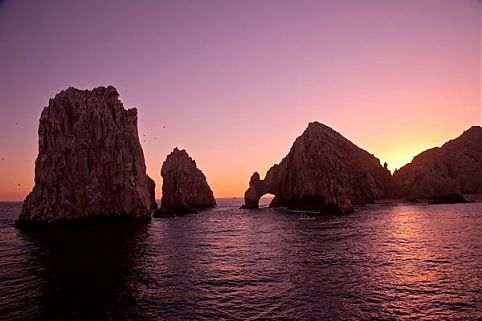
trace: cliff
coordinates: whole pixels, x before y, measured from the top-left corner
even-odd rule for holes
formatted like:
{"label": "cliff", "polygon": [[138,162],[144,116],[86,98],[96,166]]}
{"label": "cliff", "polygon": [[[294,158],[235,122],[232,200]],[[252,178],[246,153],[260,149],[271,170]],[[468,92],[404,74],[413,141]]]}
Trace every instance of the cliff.
{"label": "cliff", "polygon": [[245,195],[245,208],[257,208],[259,199],[263,195],[267,193],[276,195],[269,206],[308,210],[318,210],[326,212],[345,213],[353,211],[353,204],[359,204],[371,202],[386,195],[391,186],[391,176],[389,171],[381,165],[379,160],[372,155],[357,146],[329,127],[317,122],[312,122],[300,137],[296,139],[287,156],[278,164],[269,169],[264,180],[261,180],[258,173],[253,174],[250,181],[250,186]]}
{"label": "cliff", "polygon": [[[395,184],[395,196],[410,199],[423,199],[442,200],[451,195],[470,194],[475,194],[482,193],[482,128],[479,126],[473,126],[458,137],[446,143],[440,147],[436,147],[423,152],[415,157],[412,162],[406,165],[394,172],[393,176]],[[458,198],[462,201],[464,198]]]}
{"label": "cliff", "polygon": [[35,186],[24,202],[22,211],[16,223],[17,227],[75,221],[80,219],[114,217],[149,218],[152,209],[156,207],[154,200],[154,182],[147,176],[143,152],[139,142],[137,126],[137,109],[125,110],[117,92],[113,86],[96,88],[90,91],[70,88],[61,92],[51,99],[41,114],[39,126],[39,151],[35,164]]}

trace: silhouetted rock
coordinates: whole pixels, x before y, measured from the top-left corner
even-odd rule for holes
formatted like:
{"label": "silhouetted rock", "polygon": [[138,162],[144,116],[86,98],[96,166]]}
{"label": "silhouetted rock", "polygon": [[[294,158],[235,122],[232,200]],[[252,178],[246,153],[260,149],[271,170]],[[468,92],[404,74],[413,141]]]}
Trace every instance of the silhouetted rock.
{"label": "silhouetted rock", "polygon": [[[457,198],[452,197],[453,195],[472,194],[482,193],[482,128],[479,126],[473,126],[457,138],[446,143],[441,147],[432,148],[414,157],[413,161],[393,173],[395,185],[394,193],[396,197],[402,197],[408,199],[431,199],[440,201],[446,199],[453,203]],[[462,203],[466,199],[458,198]]]}
{"label": "silhouetted rock", "polygon": [[138,137],[136,109],[125,110],[114,87],[97,87],[91,91],[70,88],[57,94],[44,109],[41,115],[39,126],[39,152],[35,165],[35,186],[24,202],[22,211],[15,225],[20,227],[76,221],[80,219],[94,218],[119,217],[142,218],[149,219],[152,209],[156,208],[154,197],[154,182],[147,176],[143,152]]}
{"label": "silhouetted rock", "polygon": [[150,201],[152,210],[156,210],[157,208],[157,204],[155,196],[155,188],[156,186],[155,181],[148,176],[146,174],[147,178],[147,186],[150,196]]}
{"label": "silhouetted rock", "polygon": [[359,204],[371,202],[384,196],[390,187],[391,181],[390,172],[382,167],[379,160],[372,155],[358,147],[329,127],[314,121],[308,127],[301,136],[297,138],[288,155],[278,164],[269,169],[264,180],[261,180],[258,173],[252,175],[249,188],[245,194],[245,203],[244,208],[257,208],[260,197],[267,193],[276,195],[269,206],[273,207],[284,207],[307,210],[318,210],[337,213],[347,213],[353,211],[353,204]]}
{"label": "silhouetted rock", "polygon": [[186,151],[175,148],[167,157],[162,166],[161,175],[163,179],[161,208],[154,213],[154,217],[169,216],[173,213],[180,214],[194,213],[199,209],[211,208],[216,206],[216,201],[203,173],[197,168],[196,163],[187,153]]}
{"label": "silhouetted rock", "polygon": [[254,172],[250,179],[249,187],[245,194],[245,204],[241,208],[247,209],[254,208],[258,208],[259,204],[259,200],[263,195],[267,193],[265,190],[265,186],[264,182],[260,178],[259,172]]}

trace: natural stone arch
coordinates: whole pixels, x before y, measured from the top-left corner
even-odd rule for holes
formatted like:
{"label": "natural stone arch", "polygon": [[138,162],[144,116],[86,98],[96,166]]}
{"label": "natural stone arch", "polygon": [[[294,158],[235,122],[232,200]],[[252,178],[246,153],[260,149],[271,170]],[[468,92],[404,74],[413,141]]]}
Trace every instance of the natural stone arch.
{"label": "natural stone arch", "polygon": [[264,180],[261,180],[258,173],[252,174],[250,186],[245,195],[245,208],[258,208],[260,196],[269,193],[276,195],[269,207],[284,207],[301,210],[314,210],[322,212],[349,213],[353,211],[353,204],[362,204],[372,202],[385,196],[392,185],[392,178],[389,171],[381,165],[379,159],[354,144],[340,134],[329,127],[318,122],[314,122],[309,124],[307,129],[294,142],[289,152],[280,162],[269,169]]}
{"label": "natural stone arch", "polygon": [[258,172],[254,172],[250,179],[249,187],[244,196],[245,200],[245,203],[242,208],[255,209],[259,208],[259,201],[261,197],[267,194],[272,194],[276,199],[276,194],[268,188],[268,184],[266,184],[266,180],[261,180]]}

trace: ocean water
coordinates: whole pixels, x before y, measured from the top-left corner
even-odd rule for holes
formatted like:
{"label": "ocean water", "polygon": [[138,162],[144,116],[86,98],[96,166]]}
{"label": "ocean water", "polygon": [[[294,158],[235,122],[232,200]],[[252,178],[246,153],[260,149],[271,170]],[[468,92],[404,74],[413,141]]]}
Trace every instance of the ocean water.
{"label": "ocean water", "polygon": [[341,216],[324,216],[313,219],[302,213],[277,209],[240,210],[242,199],[220,199],[218,208],[191,215],[175,218],[154,219],[149,223],[126,223],[33,231],[19,231],[12,226],[21,208],[21,203],[0,203],[0,320],[482,320],[482,203],[450,205],[371,205],[360,208],[353,214]]}

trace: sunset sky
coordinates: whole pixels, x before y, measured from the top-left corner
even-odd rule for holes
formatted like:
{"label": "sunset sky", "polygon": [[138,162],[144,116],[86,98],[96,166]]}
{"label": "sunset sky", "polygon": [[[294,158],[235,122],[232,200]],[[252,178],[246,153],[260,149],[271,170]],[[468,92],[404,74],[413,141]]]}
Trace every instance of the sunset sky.
{"label": "sunset sky", "polygon": [[392,170],[403,165],[420,152],[457,136],[472,125],[481,124],[480,92],[481,46],[480,4],[478,0],[408,0],[398,1],[376,0],[287,1],[281,0],[212,1],[208,0],[131,1],[0,0],[0,200],[22,200],[32,188],[34,164],[37,153],[37,128],[41,110],[56,93],[71,86],[86,90],[101,85],[115,85],[126,108],[137,107],[139,114],[139,133],[147,136],[143,147],[149,174],[157,182],[156,193],[160,196],[160,168],[167,154],[175,147],[185,148],[205,174],[217,197],[242,196],[254,171],[259,171],[262,177],[268,168],[282,159],[310,121],[316,120],[330,126],[359,146],[374,154]]}

